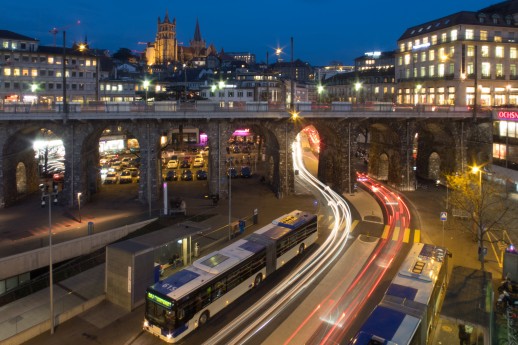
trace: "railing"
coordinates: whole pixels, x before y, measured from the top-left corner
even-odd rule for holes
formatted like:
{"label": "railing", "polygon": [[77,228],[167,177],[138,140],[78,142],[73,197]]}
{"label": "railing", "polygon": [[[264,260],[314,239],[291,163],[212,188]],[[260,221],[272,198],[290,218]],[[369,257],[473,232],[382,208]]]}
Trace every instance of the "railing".
{"label": "railing", "polygon": [[[258,102],[227,103],[205,102],[188,103],[168,102],[155,102],[151,103],[135,102],[111,103],[96,102],[92,104],[67,103],[65,108],[62,103],[49,105],[22,103],[8,103],[0,104],[0,113],[20,114],[39,113],[65,113],[71,114],[82,113],[167,113],[200,112],[206,113],[217,112],[290,112],[290,104]],[[315,113],[326,112],[438,112],[467,112],[471,111],[469,107],[465,106],[421,104],[394,104],[390,102],[368,102],[364,103],[336,102],[327,103],[307,102],[294,103],[295,111]]]}

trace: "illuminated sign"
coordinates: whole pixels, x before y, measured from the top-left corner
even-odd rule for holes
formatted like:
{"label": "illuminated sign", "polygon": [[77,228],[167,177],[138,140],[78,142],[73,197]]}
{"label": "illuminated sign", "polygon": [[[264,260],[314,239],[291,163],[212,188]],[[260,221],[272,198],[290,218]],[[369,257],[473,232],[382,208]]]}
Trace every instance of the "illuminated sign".
{"label": "illuminated sign", "polygon": [[365,54],[366,56],[379,57],[381,54],[381,52],[377,51],[373,52],[366,52]]}
{"label": "illuminated sign", "polygon": [[518,111],[499,111],[498,114],[498,119],[509,120],[514,120],[518,119]]}
{"label": "illuminated sign", "polygon": [[172,303],[164,299],[149,292],[147,294],[147,298],[152,301],[153,301],[162,306],[166,308],[171,309],[172,307]]}
{"label": "illuminated sign", "polygon": [[423,48],[428,48],[430,45],[430,43],[421,43],[423,44],[415,45],[411,48],[414,50],[415,50]]}
{"label": "illuminated sign", "polygon": [[250,129],[246,128],[244,129],[238,129],[234,131],[233,136],[246,136],[250,135]]}

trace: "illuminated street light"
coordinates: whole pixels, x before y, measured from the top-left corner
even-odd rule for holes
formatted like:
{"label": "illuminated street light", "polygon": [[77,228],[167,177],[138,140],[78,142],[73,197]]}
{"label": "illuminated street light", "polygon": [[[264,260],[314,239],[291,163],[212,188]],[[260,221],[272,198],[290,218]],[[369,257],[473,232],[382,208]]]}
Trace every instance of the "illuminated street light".
{"label": "illuminated street light", "polygon": [[143,83],[143,87],[145,90],[145,99],[147,105],[148,97],[148,90],[150,85],[150,81],[146,79],[146,81],[145,79]]}
{"label": "illuminated street light", "polygon": [[81,205],[81,197],[82,193],[80,192],[78,192],[77,195],[78,206],[79,220],[80,224],[82,221],[80,209]]}
{"label": "illuminated street light", "polygon": [[322,94],[324,91],[324,86],[320,84],[317,86],[317,90],[319,99],[319,103],[321,103],[321,100]]}
{"label": "illuminated street light", "polygon": [[358,101],[360,89],[362,88],[362,83],[358,82],[357,81],[354,85],[354,86],[356,93],[356,102],[355,102],[357,105]]}
{"label": "illuminated street light", "polygon": [[48,233],[49,239],[49,279],[50,301],[50,333],[54,335],[54,328],[55,324],[54,313],[53,288],[53,269],[52,246],[52,214],[51,210],[52,208],[52,204],[56,205],[58,201],[57,198],[58,193],[56,184],[53,185],[53,191],[49,192],[49,185],[40,184],[39,186],[41,191],[41,207],[44,208],[46,204],[45,199],[48,198],[48,204],[49,214],[48,212],[49,229]]}

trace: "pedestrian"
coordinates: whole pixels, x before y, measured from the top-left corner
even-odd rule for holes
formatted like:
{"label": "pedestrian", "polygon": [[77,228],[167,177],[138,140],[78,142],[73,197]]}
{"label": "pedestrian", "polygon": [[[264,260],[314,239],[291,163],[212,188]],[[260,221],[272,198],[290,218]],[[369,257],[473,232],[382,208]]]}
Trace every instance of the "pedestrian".
{"label": "pedestrian", "polygon": [[469,342],[469,335],[466,331],[465,325],[463,324],[459,324],[458,326],[459,330],[458,337],[459,337],[460,345],[470,345]]}

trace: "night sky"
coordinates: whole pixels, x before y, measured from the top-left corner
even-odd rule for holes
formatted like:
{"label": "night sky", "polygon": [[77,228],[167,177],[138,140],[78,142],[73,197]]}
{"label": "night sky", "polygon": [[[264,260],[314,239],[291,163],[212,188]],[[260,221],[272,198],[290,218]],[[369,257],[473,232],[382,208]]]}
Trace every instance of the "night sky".
{"label": "night sky", "polygon": [[[458,1],[447,0],[421,1],[400,0],[396,1],[383,1],[377,0],[352,2],[345,0],[288,0],[236,1],[176,1],[154,0],[149,1],[81,0],[68,1],[60,0],[45,1],[37,0],[19,1],[2,1],[2,10],[0,14],[0,28],[38,39],[42,45],[53,45],[53,35],[48,31],[54,28],[67,28],[67,47],[74,42],[84,41],[85,35],[92,48],[109,49],[112,54],[120,48],[128,48],[135,51],[144,51],[145,45],[137,43],[154,41],[157,29],[157,18],[163,19],[167,9],[171,20],[176,17],[178,41],[187,46],[194,35],[196,17],[199,21],[202,37],[208,44],[213,43],[218,51],[255,53],[257,62],[265,61],[267,52],[270,56],[270,63],[275,60],[274,52],[277,47],[284,48],[283,59],[290,61],[290,37],[294,38],[294,57],[316,66],[326,65],[334,61],[349,65],[353,64],[353,60],[368,51],[384,51],[396,49],[397,40],[407,28],[461,11],[476,11],[499,2],[486,0]],[[57,35],[58,46],[62,44],[62,32]]]}

